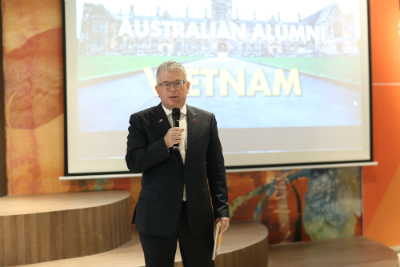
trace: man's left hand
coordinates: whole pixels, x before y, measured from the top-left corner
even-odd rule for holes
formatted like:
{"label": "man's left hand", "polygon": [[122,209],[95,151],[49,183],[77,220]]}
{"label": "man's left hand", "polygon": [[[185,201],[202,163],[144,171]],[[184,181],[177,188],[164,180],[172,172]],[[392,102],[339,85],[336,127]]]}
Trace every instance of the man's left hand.
{"label": "man's left hand", "polygon": [[219,218],[218,218],[214,221],[217,223],[221,221],[220,234],[222,234],[228,229],[229,225],[229,218],[225,217],[221,217]]}

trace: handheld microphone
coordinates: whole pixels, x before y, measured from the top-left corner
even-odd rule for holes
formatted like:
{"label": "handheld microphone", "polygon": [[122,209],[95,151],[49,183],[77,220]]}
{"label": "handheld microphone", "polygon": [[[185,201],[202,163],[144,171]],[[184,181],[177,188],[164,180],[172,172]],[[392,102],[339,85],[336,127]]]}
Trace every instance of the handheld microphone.
{"label": "handheld microphone", "polygon": [[[180,114],[180,109],[178,108],[173,108],[172,113],[172,121],[173,127],[179,127],[179,121],[181,113]],[[173,147],[174,150],[179,150],[179,144],[174,144]]]}

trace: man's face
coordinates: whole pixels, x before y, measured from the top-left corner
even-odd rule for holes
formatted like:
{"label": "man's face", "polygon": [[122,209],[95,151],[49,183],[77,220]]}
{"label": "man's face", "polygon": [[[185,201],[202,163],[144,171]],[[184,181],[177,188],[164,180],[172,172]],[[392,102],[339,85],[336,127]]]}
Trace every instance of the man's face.
{"label": "man's face", "polygon": [[[180,109],[183,107],[186,101],[187,94],[189,93],[190,83],[188,80],[180,89],[175,88],[172,83],[169,90],[162,90],[162,86],[156,85],[156,90],[159,96],[164,107],[171,110],[176,107]],[[157,83],[159,84],[165,82],[169,82],[169,83],[184,79],[183,73],[179,71],[166,71],[159,74],[159,77]]]}

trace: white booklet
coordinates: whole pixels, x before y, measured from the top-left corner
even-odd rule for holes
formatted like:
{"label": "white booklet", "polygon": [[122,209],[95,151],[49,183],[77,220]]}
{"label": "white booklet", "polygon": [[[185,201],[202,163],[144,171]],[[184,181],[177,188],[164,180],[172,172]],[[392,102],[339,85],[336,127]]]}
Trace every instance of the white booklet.
{"label": "white booklet", "polygon": [[215,259],[218,254],[220,247],[222,238],[222,234],[220,232],[221,222],[218,222],[215,228],[214,239],[214,246],[212,260],[216,260]]}

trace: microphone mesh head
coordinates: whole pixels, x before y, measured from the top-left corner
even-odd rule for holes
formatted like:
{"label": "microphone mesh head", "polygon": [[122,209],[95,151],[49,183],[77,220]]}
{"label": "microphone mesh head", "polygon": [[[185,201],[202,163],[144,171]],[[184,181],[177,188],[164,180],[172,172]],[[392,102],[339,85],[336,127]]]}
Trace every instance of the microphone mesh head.
{"label": "microphone mesh head", "polygon": [[178,108],[173,108],[172,113],[172,117],[178,119],[180,119],[180,109]]}

